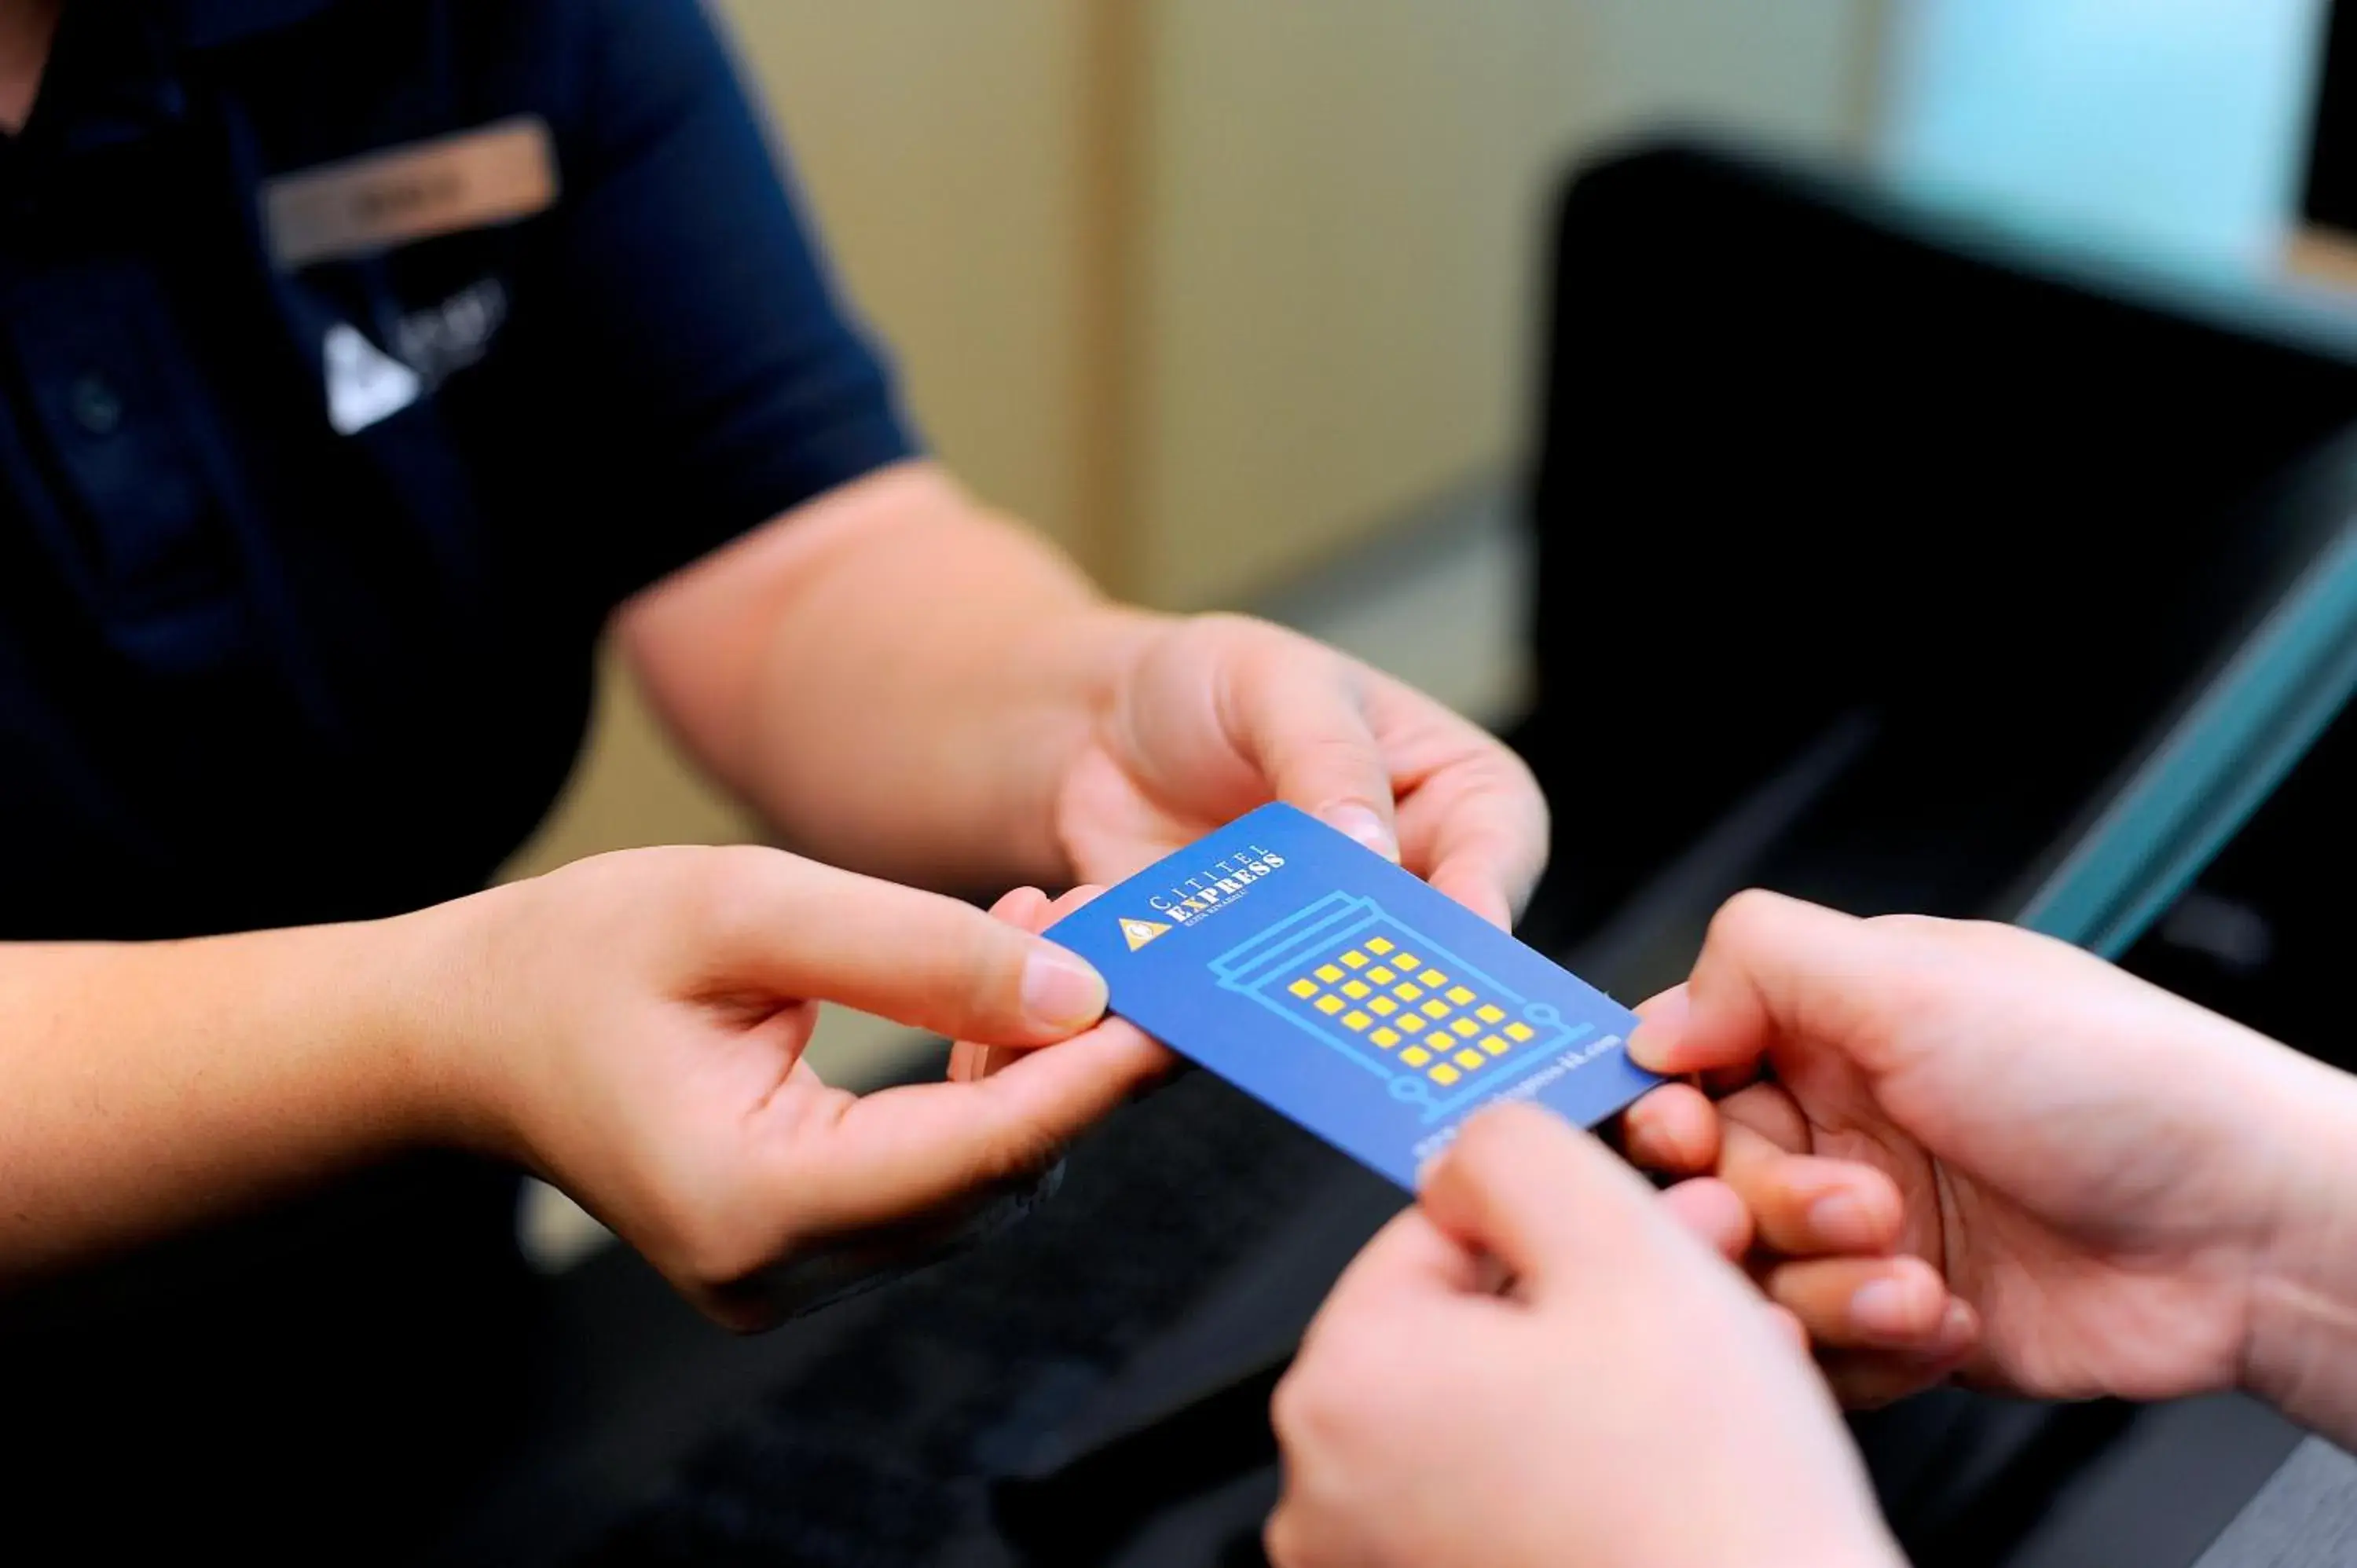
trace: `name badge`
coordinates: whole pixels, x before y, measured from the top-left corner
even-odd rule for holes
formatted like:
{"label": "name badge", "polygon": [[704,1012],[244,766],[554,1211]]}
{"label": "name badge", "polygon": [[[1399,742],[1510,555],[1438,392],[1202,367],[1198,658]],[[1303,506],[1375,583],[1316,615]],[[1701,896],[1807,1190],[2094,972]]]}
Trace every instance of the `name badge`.
{"label": "name badge", "polygon": [[370,254],[434,237],[518,220],[549,209],[558,197],[559,181],[553,139],[545,122],[535,116],[521,116],[479,128],[344,160],[268,181],[263,191],[264,218],[278,266],[290,270],[321,261]]}

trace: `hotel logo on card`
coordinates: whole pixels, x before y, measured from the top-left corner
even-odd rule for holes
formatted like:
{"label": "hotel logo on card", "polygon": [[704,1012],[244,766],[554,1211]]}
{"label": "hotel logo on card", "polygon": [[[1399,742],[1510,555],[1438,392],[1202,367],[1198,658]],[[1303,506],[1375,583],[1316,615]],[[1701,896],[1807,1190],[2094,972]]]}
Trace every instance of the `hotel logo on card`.
{"label": "hotel logo on card", "polygon": [[1124,918],[1120,924],[1130,952],[1135,952],[1172,929],[1168,924],[1147,920]]}

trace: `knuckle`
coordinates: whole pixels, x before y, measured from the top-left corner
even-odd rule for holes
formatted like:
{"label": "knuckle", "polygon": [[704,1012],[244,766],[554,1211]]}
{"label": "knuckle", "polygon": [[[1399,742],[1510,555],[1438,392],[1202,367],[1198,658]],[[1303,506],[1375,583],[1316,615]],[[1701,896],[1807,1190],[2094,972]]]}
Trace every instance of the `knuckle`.
{"label": "knuckle", "polygon": [[911,1000],[920,1000],[938,1015],[933,1024],[944,1031],[971,1030],[975,1036],[1001,1034],[1022,1018],[1022,974],[1033,939],[1014,926],[971,907],[936,895],[895,887],[888,890],[898,899],[888,918],[863,919],[862,929],[873,926],[877,942],[888,942],[902,966],[895,982]]}
{"label": "knuckle", "polygon": [[1347,1426],[1346,1398],[1337,1394],[1333,1379],[1322,1374],[1305,1379],[1289,1374],[1271,1399],[1270,1423],[1282,1452],[1297,1463],[1308,1453],[1322,1446],[1334,1433]]}
{"label": "knuckle", "polygon": [[1757,887],[1737,893],[1717,910],[1709,923],[1705,942],[1705,950],[1720,950],[1738,954],[1751,951],[1788,909],[1787,901],[1780,896]]}
{"label": "knuckle", "polygon": [[716,846],[650,852],[667,856],[656,868],[674,882],[682,917],[690,929],[727,945],[749,939],[773,938],[778,908],[772,897],[779,853],[748,846]]}
{"label": "knuckle", "polygon": [[1341,655],[1323,643],[1262,618],[1229,612],[1214,612],[1199,618],[1207,634],[1228,645],[1240,667],[1263,679],[1279,671],[1332,675],[1338,682],[1345,678],[1351,666]]}
{"label": "knuckle", "polygon": [[1214,610],[1199,614],[1191,618],[1191,624],[1200,635],[1211,639],[1232,639],[1256,651],[1280,647],[1292,640],[1292,635],[1275,624],[1265,619],[1234,611]]}
{"label": "knuckle", "polygon": [[1281,1445],[1290,1447],[1304,1434],[1308,1404],[1318,1397],[1314,1386],[1318,1362],[1308,1359],[1297,1361],[1278,1382],[1271,1396],[1270,1424]]}
{"label": "knuckle", "polygon": [[1321,1453],[1350,1442],[1356,1434],[1383,1427],[1382,1402],[1400,1376],[1395,1343],[1375,1325],[1364,1323],[1347,1325],[1329,1322],[1321,1325],[1314,1347],[1305,1351],[1271,1395],[1270,1421],[1282,1446],[1296,1455]]}
{"label": "knuckle", "polygon": [[1023,1020],[1026,1011],[1022,1003],[1022,976],[1030,944],[1028,939],[1012,928],[988,919],[963,919],[964,910],[957,909],[952,929],[944,931],[942,939],[950,961],[947,998],[979,1026],[996,1028]]}
{"label": "knuckle", "polygon": [[1308,1560],[1297,1548],[1302,1534],[1297,1522],[1297,1506],[1288,1490],[1264,1523],[1262,1536],[1264,1552],[1273,1568],[1308,1568]]}

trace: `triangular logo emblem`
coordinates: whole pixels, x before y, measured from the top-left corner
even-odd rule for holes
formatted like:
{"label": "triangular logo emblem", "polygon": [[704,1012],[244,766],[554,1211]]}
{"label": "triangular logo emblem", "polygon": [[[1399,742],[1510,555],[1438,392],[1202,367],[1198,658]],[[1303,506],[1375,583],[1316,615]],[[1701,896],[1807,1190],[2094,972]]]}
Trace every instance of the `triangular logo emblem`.
{"label": "triangular logo emblem", "polygon": [[1120,923],[1130,951],[1135,952],[1168,932],[1171,928],[1167,924],[1141,919],[1123,918]]}
{"label": "triangular logo emblem", "polygon": [[418,373],[380,349],[353,327],[339,322],[326,332],[324,357],[331,427],[339,435],[350,435],[395,414],[416,402],[424,391]]}

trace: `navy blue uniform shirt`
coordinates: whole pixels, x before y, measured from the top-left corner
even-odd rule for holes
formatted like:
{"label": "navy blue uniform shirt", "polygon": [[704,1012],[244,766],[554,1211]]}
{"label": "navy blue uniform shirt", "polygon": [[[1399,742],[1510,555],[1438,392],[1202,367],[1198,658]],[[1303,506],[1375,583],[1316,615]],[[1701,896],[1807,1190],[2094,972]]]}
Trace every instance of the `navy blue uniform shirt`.
{"label": "navy blue uniform shirt", "polygon": [[[909,452],[883,371],[836,304],[726,55],[693,0],[69,0],[50,70],[23,133],[0,144],[0,938],[169,935],[382,914],[472,891],[538,822],[575,757],[587,709],[592,638],[619,599],[772,515]],[[355,158],[517,124],[545,127],[556,194],[546,209],[381,248],[363,243],[292,265],[265,213],[274,183]]]}
{"label": "navy blue uniform shirt", "polygon": [[[882,369],[836,303],[729,59],[694,0],[71,0],[30,121],[0,145],[0,939],[162,936],[384,914],[471,892],[539,822],[578,750],[599,626],[624,596],[782,510],[910,452]],[[430,1536],[515,1409],[530,1294],[512,1256],[512,1177],[453,1158],[376,1171],[296,1206],[35,1292],[1,1293],[0,1557],[38,1537],[95,1562],[150,1536],[185,1555],[226,1538],[246,1560],[373,1561]],[[420,145],[465,147],[522,125],[546,148],[547,202],[390,245],[292,243],[272,215],[288,179]],[[399,190],[377,190],[360,217],[400,230]]]}

